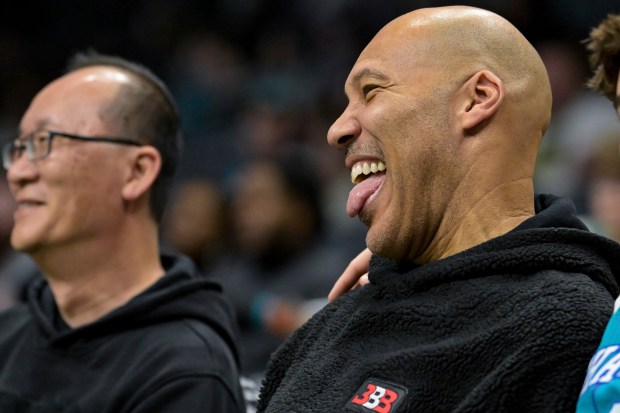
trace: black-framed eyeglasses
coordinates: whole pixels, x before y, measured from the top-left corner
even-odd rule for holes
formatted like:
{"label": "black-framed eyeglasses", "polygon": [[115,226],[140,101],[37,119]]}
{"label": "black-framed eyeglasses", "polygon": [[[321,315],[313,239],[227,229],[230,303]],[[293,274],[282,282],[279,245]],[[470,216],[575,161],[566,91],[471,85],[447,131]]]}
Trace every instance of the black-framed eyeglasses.
{"label": "black-framed eyeglasses", "polygon": [[85,136],[56,131],[46,130],[40,130],[26,136],[20,137],[4,145],[2,152],[3,167],[7,171],[12,165],[25,151],[30,161],[32,161],[44,158],[51,153],[53,139],[58,136],[80,141],[97,142],[125,145],[139,146],[143,146],[144,144],[134,140],[123,138],[92,136]]}

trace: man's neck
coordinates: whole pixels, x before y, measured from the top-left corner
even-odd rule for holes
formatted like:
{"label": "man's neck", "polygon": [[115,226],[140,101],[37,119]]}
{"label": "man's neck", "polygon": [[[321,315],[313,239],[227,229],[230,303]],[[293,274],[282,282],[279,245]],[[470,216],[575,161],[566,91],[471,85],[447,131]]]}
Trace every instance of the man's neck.
{"label": "man's neck", "polygon": [[[117,277],[113,280],[107,275],[102,274],[71,283],[63,281],[55,281],[50,278],[48,280],[63,320],[71,327],[75,328],[93,322],[114,310],[122,306],[153,284],[163,275],[164,269],[147,274],[139,280],[132,280],[132,282],[123,282],[122,277]],[[129,278],[132,274],[126,274]]]}
{"label": "man's neck", "polygon": [[531,181],[523,180],[521,181],[514,181],[504,186],[500,186],[478,197],[472,198],[468,208],[459,207],[459,211],[466,211],[455,218],[449,214],[433,243],[420,263],[434,261],[450,256],[507,233],[535,214],[534,207],[534,195]]}
{"label": "man's neck", "polygon": [[[165,273],[160,261],[156,237],[145,237],[137,242],[128,242],[128,239],[105,243],[97,242],[81,242],[77,245],[64,247],[53,251],[33,255],[49,283],[61,315],[65,322],[73,328],[91,323],[124,304],[156,282]],[[149,244],[145,239],[152,239]]]}

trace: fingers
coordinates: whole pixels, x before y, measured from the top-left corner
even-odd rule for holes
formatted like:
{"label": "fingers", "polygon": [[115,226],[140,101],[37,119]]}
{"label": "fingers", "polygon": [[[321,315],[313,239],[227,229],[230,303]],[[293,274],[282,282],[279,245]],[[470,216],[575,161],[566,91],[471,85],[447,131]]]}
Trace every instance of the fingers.
{"label": "fingers", "polygon": [[363,285],[368,283],[368,272],[370,259],[372,255],[369,249],[366,248],[351,261],[334,285],[328,296],[329,301],[332,301],[339,297],[356,286]]}

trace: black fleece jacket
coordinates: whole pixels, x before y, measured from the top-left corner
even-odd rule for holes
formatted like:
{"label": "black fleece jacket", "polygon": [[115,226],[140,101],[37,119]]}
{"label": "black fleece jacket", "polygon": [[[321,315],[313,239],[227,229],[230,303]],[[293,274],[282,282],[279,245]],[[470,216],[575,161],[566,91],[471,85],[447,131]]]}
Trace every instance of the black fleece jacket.
{"label": "black fleece jacket", "polygon": [[590,358],[596,349],[619,291],[617,278],[620,274],[620,246],[612,241],[589,232],[577,218],[571,201],[550,196],[538,196],[536,200],[537,214],[509,233],[445,259],[421,266],[373,257],[367,286],[352,291],[324,308],[285,343],[272,358],[261,390],[258,411],[274,413],[329,412],[425,413],[458,412],[573,412]]}
{"label": "black fleece jacket", "polygon": [[187,258],[169,255],[161,257],[167,272],[158,282],[123,306],[92,323],[73,329],[62,321],[48,285],[43,279],[29,290],[28,303],[0,313],[0,413],[144,413],[245,412],[238,379],[234,321],[229,305],[222,297],[219,286],[206,279]]}

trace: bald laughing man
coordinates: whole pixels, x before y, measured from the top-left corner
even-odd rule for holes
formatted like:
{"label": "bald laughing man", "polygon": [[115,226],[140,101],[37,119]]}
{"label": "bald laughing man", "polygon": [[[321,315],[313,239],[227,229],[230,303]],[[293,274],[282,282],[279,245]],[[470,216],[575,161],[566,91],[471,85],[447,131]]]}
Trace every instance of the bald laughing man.
{"label": "bald laughing man", "polygon": [[536,51],[514,26],[496,14],[476,8],[460,6],[417,10],[399,17],[384,27],[361,53],[344,86],[349,104],[328,132],[329,144],[344,151],[354,185],[347,204],[348,215],[356,216],[368,226],[367,244],[372,254],[368,284],[347,293],[326,306],[279,349],[270,362],[259,401],[258,412],[327,412],[342,411],[387,413],[410,412],[573,412],[589,360],[596,348],[618,292],[619,245],[587,231],[568,200],[548,195],[534,196],[532,179],[538,148],[550,118],[551,94],[547,73]]}

